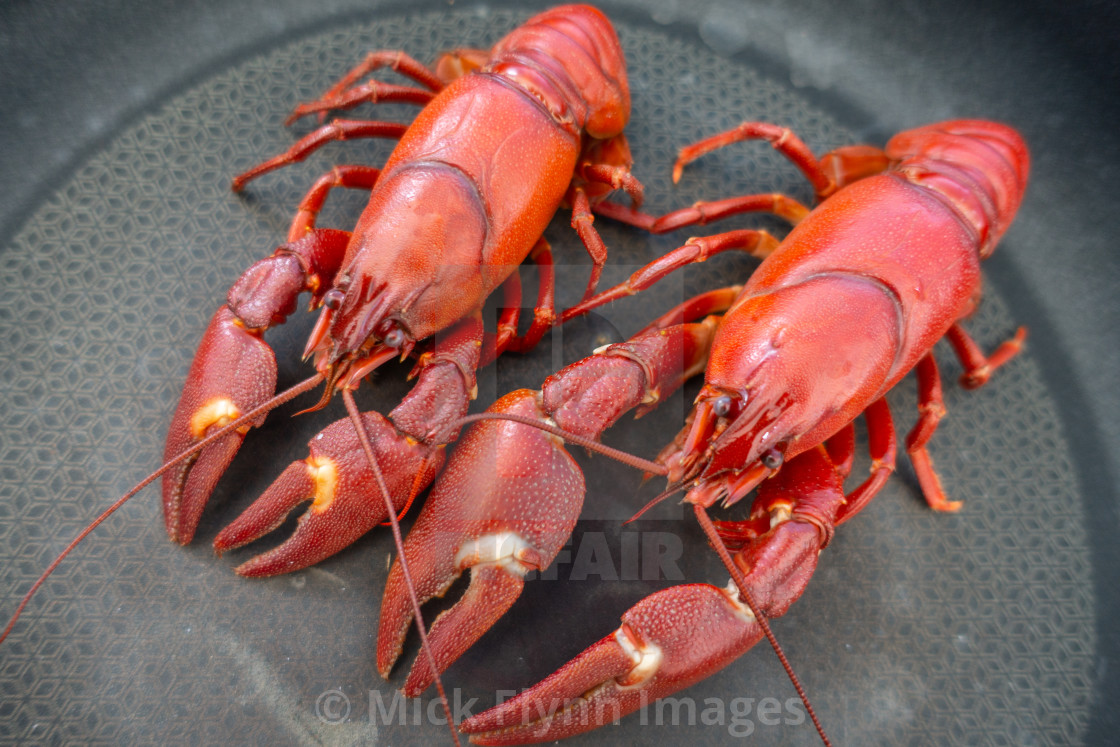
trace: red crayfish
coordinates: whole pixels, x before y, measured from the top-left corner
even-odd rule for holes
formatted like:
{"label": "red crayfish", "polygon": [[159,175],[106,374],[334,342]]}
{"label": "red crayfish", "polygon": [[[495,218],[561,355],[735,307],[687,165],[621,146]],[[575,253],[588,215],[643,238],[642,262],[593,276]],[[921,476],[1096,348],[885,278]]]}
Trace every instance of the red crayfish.
{"label": "red crayfish", "polygon": [[[752,122],[684,150],[676,170],[702,153],[738,139],[765,137],[810,175],[822,204],[808,213],[786,198],[748,196],[686,210],[658,219],[619,209],[617,216],[655,230],[776,204],[798,224],[780,245],[763,232],[735,231],[693,240],[631,276],[629,280],[564,313],[565,319],[646,287],[679,266],[734,248],[768,256],[744,286],[707,292],[670,312],[625,343],[610,345],[547,379],[541,391],[514,391],[489,408],[495,416],[524,422],[480,422],[466,433],[404,544],[421,601],[443,593],[462,571],[471,568],[471,584],[462,600],[435,620],[429,641],[441,670],[465,650],[518,598],[526,571],[546,568],[564,543],[581,510],[583,475],[553,435],[528,427],[533,420],[592,441],[631,408],[650,408],[706,364],[705,383],[683,430],[657,457],[671,486],[659,499],[681,490],[733,577],[727,588],[695,583],[658,591],[625,613],[620,627],[533,688],[461,724],[477,744],[515,744],[556,739],[595,728],[687,686],[726,666],[766,634],[765,618],[782,615],[803,592],[836,526],[856,515],[881,488],[896,465],[895,429],[884,396],[910,369],[918,372],[920,418],[904,445],[930,507],[952,511],[961,506],[945,497],[926,448],[945,410],[932,345],[946,336],[965,366],[964,386],[977,387],[1021,348],[1025,329],[986,358],[958,323],[975,309],[980,297],[980,261],[989,255],[1015,215],[1026,184],[1029,157],[1017,132],[995,122],[964,120],[926,126],[896,135],[883,150],[860,146],[837,149],[819,160],[789,130]],[[384,675],[398,656],[412,615],[399,561],[391,571],[382,605],[377,662]],[[867,423],[872,474],[850,493],[843,490],[856,451],[853,420],[862,413]],[[712,523],[707,508],[733,505],[758,488],[747,519]],[[405,694],[418,694],[433,680],[428,660],[420,657],[405,683]]]}
{"label": "red crayfish", "polygon": [[[629,172],[631,157],[623,132],[631,110],[623,52],[612,24],[598,9],[572,4],[548,10],[528,20],[487,51],[464,49],[443,55],[431,69],[398,50],[372,53],[316,101],[296,107],[291,119],[383,100],[423,105],[413,124],[337,119],[308,134],[286,152],[235,178],[234,190],[265,173],[302,159],[329,141],[374,137],[400,138],[384,167],[338,166],[318,180],[301,203],[284,246],[243,273],[205,331],[169,429],[164,467],[109,509],[72,543],[29,591],[0,640],[8,634],[31,595],[74,545],[130,496],[162,472],[165,524],[171,540],[185,544],[192,538],[210,494],[249,430],[277,405],[325,381],[321,405],[341,391],[353,419],[330,426],[312,440],[310,457],[289,467],[268,490],[214,540],[218,552],[241,546],[277,528],[296,506],[311,501],[291,538],[241,565],[237,572],[251,577],[294,571],[329,557],[387,518],[400,542],[396,516],[435,477],[444,459],[443,445],[455,438],[476,388],[476,369],[505,350],[531,348],[556,321],[551,251],[542,234],[562,202],[572,206],[572,223],[594,262],[585,297],[593,295],[607,251],[592,225],[592,207],[615,189],[624,189],[639,206],[643,188]],[[262,335],[294,312],[298,295],[307,290],[321,314],[305,349],[319,373],[275,398],[276,357]],[[350,393],[368,373],[392,358],[416,354],[416,386],[386,418],[375,412],[358,415]],[[353,232],[318,228],[315,220],[332,188],[368,189],[370,199]],[[517,270],[528,257],[539,267],[540,287],[532,323],[518,336],[521,289]],[[483,332],[482,309],[488,297],[501,286],[505,301],[496,333]],[[395,85],[362,79],[382,67],[391,67],[416,85]],[[436,340],[428,349],[415,349],[430,337]]]}
{"label": "red crayfish", "polygon": [[[435,348],[418,356],[416,387],[386,418],[373,412],[362,416],[395,506],[386,509],[351,425],[339,422],[312,440],[310,460],[293,464],[255,504],[215,539],[218,551],[238,547],[277,527],[296,505],[314,501],[290,540],[237,568],[243,575],[269,575],[309,566],[350,544],[426,487],[444,459],[441,445],[452,440],[473,396],[484,336],[480,310],[490,293],[506,282],[507,311],[485,357],[510,349],[531,347],[555,321],[550,252],[542,232],[564,199],[573,206],[573,221],[596,263],[587,291],[593,292],[606,250],[591,225],[590,204],[621,185],[640,201],[640,186],[628,173],[630,157],[622,131],[629,115],[630,102],[621,47],[607,17],[587,6],[564,6],[540,14],[499,42],[489,53],[467,50],[442,57],[433,72],[399,52],[374,53],[316,102],[298,107],[292,117],[378,99],[427,102],[409,128],[383,122],[337,121],[313,132],[284,154],[237,178],[234,186],[300,158],[329,139],[397,135],[401,138],[384,168],[337,167],[314,186],[295,217],[287,245],[244,272],[205,333],[169,431],[165,456],[169,460],[194,446],[206,434],[266,402],[275,386],[276,361],[260,334],[289,315],[301,290],[313,292],[312,305],[324,307],[306,348],[327,383],[323,401],[334,391],[354,389],[366,374],[393,357],[409,355],[420,341],[438,335]],[[189,542],[211,490],[239,447],[244,433],[236,432],[205,448],[163,479],[166,527],[173,541]],[[370,200],[352,234],[313,229],[314,218],[329,189],[338,186],[370,188]],[[541,289],[532,324],[523,338],[516,338],[520,291],[515,269],[530,255],[541,268]],[[372,83],[355,85],[368,71],[387,64],[430,89]]]}

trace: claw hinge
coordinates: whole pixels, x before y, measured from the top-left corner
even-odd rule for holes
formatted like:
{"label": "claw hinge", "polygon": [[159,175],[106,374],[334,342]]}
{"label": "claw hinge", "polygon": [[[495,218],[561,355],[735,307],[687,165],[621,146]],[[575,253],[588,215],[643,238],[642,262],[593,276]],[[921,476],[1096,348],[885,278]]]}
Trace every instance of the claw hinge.
{"label": "claw hinge", "polygon": [[635,664],[628,673],[616,680],[620,690],[629,690],[642,688],[648,680],[654,676],[660,667],[663,659],[663,653],[661,648],[651,642],[643,641],[625,623],[615,632],[614,637],[617,643]]}
{"label": "claw hinge", "polygon": [[520,536],[513,531],[483,536],[463,544],[455,556],[455,566],[461,570],[483,564],[492,564],[523,577],[529,570],[539,570],[542,559],[540,553]]}

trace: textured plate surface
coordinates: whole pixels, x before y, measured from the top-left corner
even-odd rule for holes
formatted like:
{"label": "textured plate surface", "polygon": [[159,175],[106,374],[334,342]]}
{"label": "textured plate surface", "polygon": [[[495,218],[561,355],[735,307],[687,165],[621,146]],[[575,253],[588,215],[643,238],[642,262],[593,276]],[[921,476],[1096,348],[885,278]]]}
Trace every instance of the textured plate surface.
{"label": "textured plate surface", "polygon": [[[118,128],[70,165],[3,239],[0,308],[5,353],[0,362],[0,586],[12,602],[96,512],[159,463],[164,432],[202,328],[240,270],[283,240],[289,215],[312,179],[335,163],[382,163],[386,143],[342,144],[253,184],[243,200],[227,191],[230,176],[281,150],[311,125],[280,126],[288,109],[327,87],[368,49],[402,48],[425,61],[447,47],[489,45],[529,14],[521,9],[457,6],[450,8],[395,8],[292,31],[212,66]],[[928,512],[906,464],[869,509],[836,534],[806,595],[775,627],[831,735],[839,742],[1045,744],[1091,741],[1100,652],[1101,566],[1092,523],[1102,499],[1076,452],[1069,409],[1084,400],[1047,371],[1045,357],[1066,355],[1045,325],[1040,341],[977,393],[952,386],[960,369],[947,349],[940,353],[949,412],[931,448],[943,482],[966,509],[953,517]],[[255,431],[209,505],[194,545],[184,551],[166,541],[154,491],[147,492],[98,529],[46,585],[0,653],[0,739],[11,741],[354,743],[424,743],[447,736],[431,697],[406,706],[393,700],[404,667],[383,683],[372,664],[376,616],[393,540],[382,529],[314,569],[266,581],[245,581],[230,571],[248,552],[216,560],[207,545],[342,408],[292,420],[289,407]],[[738,146],[698,161],[673,188],[667,170],[679,145],[748,118],[788,123],[818,152],[924,121],[863,113],[869,95],[830,78],[824,52],[788,29],[789,67],[760,40],[736,26],[743,17],[715,6],[693,28],[686,12],[652,14],[623,10],[616,21],[630,67],[634,121],[628,132],[652,212],[759,188],[811,196],[794,169],[764,146]],[[527,687],[616,626],[619,614],[648,592],[685,580],[725,583],[726,575],[680,507],[663,506],[641,522],[619,525],[656,491],[625,468],[577,454],[589,475],[584,521],[552,573],[530,584],[510,614],[445,676],[464,713],[489,707],[498,691]],[[794,693],[771,652],[760,647],[729,668],[683,694],[672,708],[656,709],[571,743],[724,741],[748,734],[760,743],[814,743],[814,730],[787,701]],[[537,387],[548,371],[637,330],[650,317],[697,291],[747,276],[754,261],[724,256],[552,336],[529,356],[508,358],[480,376],[480,406],[516,386]],[[1030,314],[1017,283],[1056,238],[1041,229],[1032,196],[989,266],[985,304],[968,329],[989,350]],[[654,238],[598,221],[612,255],[605,284],[707,228]],[[624,421],[608,440],[633,452],[651,454],[678,429],[694,387],[639,423]],[[559,263],[562,306],[577,301],[588,266],[563,213],[548,232]],[[297,360],[310,321],[303,317],[274,335],[284,386],[307,375]],[[408,388],[398,367],[386,371],[364,395],[362,406],[387,412]],[[901,434],[914,421],[915,386],[908,379],[890,397]],[[363,200],[333,196],[321,225],[352,226]],[[1036,155],[1048,210],[1061,191],[1044,153]],[[406,119],[409,107],[381,107],[376,117]],[[937,116],[986,115],[947,103]],[[996,101],[992,113],[1017,125],[1013,108]],[[725,226],[781,226],[761,218],[742,218]],[[855,55],[848,39],[835,54]]]}

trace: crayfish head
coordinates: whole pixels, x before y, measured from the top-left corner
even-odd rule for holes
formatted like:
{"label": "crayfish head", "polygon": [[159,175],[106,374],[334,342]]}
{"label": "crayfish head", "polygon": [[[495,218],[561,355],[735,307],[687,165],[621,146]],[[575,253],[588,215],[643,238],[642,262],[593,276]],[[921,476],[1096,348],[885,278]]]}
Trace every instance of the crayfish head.
{"label": "crayfish head", "polygon": [[315,357],[315,366],[334,382],[334,388],[352,388],[369,371],[395,356],[408,356],[417,342],[449,328],[479,308],[489,294],[517,267],[479,261],[487,245],[488,218],[480,207],[478,189],[462,172],[437,164],[423,163],[390,169],[372,196],[351,236],[342,265],[332,288],[323,294],[321,315],[304,353]]}
{"label": "crayfish head", "polygon": [[[348,275],[342,274],[332,289],[323,295],[320,317],[305,347],[304,358],[313,356],[316,369],[325,375],[327,384],[323,399],[328,399],[334,391],[356,388],[361,379],[376,368],[396,356],[407,357],[415,346],[416,340],[401,321],[393,316],[380,313],[385,303],[374,303],[372,309],[365,308],[358,325],[354,324],[355,310],[370,306],[362,293],[349,294],[354,285]],[[352,330],[356,326],[360,327],[356,333]]]}
{"label": "crayfish head", "polygon": [[776,472],[785,461],[823,442],[848,424],[885,390],[895,364],[899,330],[897,307],[876,283],[834,272],[762,293],[746,294],[725,314],[713,344],[705,376],[706,380],[680,448],[679,465],[672,476],[689,481],[689,501],[709,505],[721,499],[730,504],[746,496],[759,482]]}
{"label": "crayfish head", "polygon": [[738,390],[707,384],[698,395],[680,450],[669,458],[670,482],[685,482],[689,490],[685,501],[711,506],[721,498],[727,506],[746,496],[764,479],[779,470],[795,437],[796,403],[787,391],[769,401],[763,396],[753,396],[749,387]]}

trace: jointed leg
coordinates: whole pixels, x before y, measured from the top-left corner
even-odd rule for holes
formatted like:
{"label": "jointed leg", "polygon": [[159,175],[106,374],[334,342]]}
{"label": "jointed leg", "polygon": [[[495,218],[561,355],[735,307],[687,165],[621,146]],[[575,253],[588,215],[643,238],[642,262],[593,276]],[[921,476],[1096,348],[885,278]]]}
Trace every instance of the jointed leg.
{"label": "jointed leg", "polygon": [[868,431],[869,443],[869,451],[872,459],[871,474],[867,480],[845,497],[845,506],[841,509],[837,524],[850,518],[863,509],[882,488],[895,469],[897,449],[893,420],[885,398],[879,398],[863,412]]}
{"label": "jointed leg", "polygon": [[285,122],[288,126],[301,117],[314,113],[324,114],[331,110],[341,110],[350,109],[364,103],[393,102],[411,103],[423,106],[430,102],[435,95],[433,92],[416,87],[391,84],[376,80],[372,80],[344,91],[332,98],[324,98],[298,105]]}
{"label": "jointed leg", "polygon": [[320,177],[304,197],[292,222],[288,237],[289,242],[295,241],[314,229],[317,217],[330,191],[335,188],[347,188],[372,190],[380,172],[376,168],[357,165],[344,165],[335,167]]}
{"label": "jointed leg", "polygon": [[946,411],[944,405],[939,370],[933,355],[929,353],[921,359],[916,368],[919,392],[919,420],[906,438],[906,447],[924,496],[929,506],[936,511],[957,512],[964,504],[959,501],[950,501],[945,494],[926,447]]}
{"label": "jointed leg", "polygon": [[738,230],[710,236],[690,239],[686,244],[664,255],[636,271],[624,282],[600,293],[563,312],[561,316],[561,324],[617,299],[632,295],[648,288],[674,271],[689,264],[703,261],[710,257],[728,250],[746,251],[754,256],[767,257],[779,243],[766,231]]}
{"label": "jointed leg", "polygon": [[656,217],[641,212],[633,208],[606,201],[594,205],[594,213],[657,234],[666,233],[686,226],[703,225],[735,215],[751,212],[763,212],[773,214],[795,225],[808,214],[809,208],[796,200],[779,193],[765,193],[739,196],[716,201],[701,201],[687,207]]}
{"label": "jointed leg", "polygon": [[[674,166],[673,181],[679,181],[684,166],[697,158],[714,150],[736,142],[758,139],[766,140],[800,169],[813,185],[818,201],[823,200],[839,187],[886,169],[890,162],[882,150],[868,146],[848,146],[836,149],[817,159],[804,142],[787,128],[765,123],[746,122],[733,129],[713,136],[683,148]],[[686,226],[702,224],[747,212],[770,212],[795,225],[810,211],[806,206],[786,195],[762,193],[738,196],[710,202],[703,201],[656,218],[633,209],[605,202],[595,207],[596,213],[656,233],[663,233]]]}
{"label": "jointed leg", "polygon": [[514,272],[502,285],[503,305],[494,335],[487,333],[479,367],[489,364],[505,351],[524,352],[535,346],[556,321],[555,300],[555,274],[551,248],[543,236],[530,254],[530,258],[538,267],[539,277],[538,296],[534,311],[533,320],[524,336],[518,337],[517,330],[520,318],[522,295],[521,281],[518,272]]}
{"label": "jointed leg", "polygon": [[621,189],[629,195],[634,210],[640,207],[643,199],[643,187],[630,171],[632,161],[627,141],[623,135],[603,141],[595,141],[585,147],[566,199],[572,210],[572,226],[579,236],[593,262],[593,268],[582,300],[586,300],[594,294],[607,256],[606,246],[594,226],[593,207],[613,191]]}
{"label": "jointed leg", "polygon": [[580,170],[580,177],[590,184],[598,184],[609,186],[612,191],[621,189],[629,196],[634,207],[640,207],[644,199],[644,188],[640,181],[631,173],[629,165],[600,162],[600,163],[584,163]]}
{"label": "jointed leg", "polygon": [[378,137],[396,139],[400,138],[408,126],[399,123],[359,120],[345,120],[339,119],[321,127],[300,139],[285,152],[270,159],[234,178],[231,189],[236,192],[241,191],[248,182],[264,174],[303,160],[309,155],[329,142]]}
{"label": "jointed leg", "polygon": [[520,317],[522,298],[522,290],[519,272],[513,272],[502,285],[503,297],[501,310],[497,322],[495,333],[485,332],[479,368],[489,365],[509,347],[510,343],[516,336]]}
{"label": "jointed leg", "polygon": [[542,237],[530,254],[530,258],[537,266],[539,274],[538,296],[532,321],[524,336],[510,339],[506,348],[515,352],[525,352],[535,347],[543,336],[556,322],[555,291],[555,272],[551,248],[548,242]]}
{"label": "jointed leg", "polygon": [[764,139],[802,171],[813,186],[818,199],[823,199],[836,190],[837,184],[804,142],[788,128],[761,122],[745,122],[730,130],[720,133],[682,148],[673,169],[673,181],[678,183],[685,165],[708,153],[730,144],[747,140]]}
{"label": "jointed leg", "polygon": [[593,296],[601,275],[607,256],[607,249],[599,233],[593,226],[594,218],[588,197],[582,187],[574,187],[571,192],[571,200],[572,214],[571,225],[576,231],[588,253],[593,264],[583,298],[584,302]]}
{"label": "jointed leg", "polygon": [[642,334],[657,329],[663,329],[673,326],[701,319],[708,316],[725,312],[732,304],[742,288],[741,284],[711,290],[695,296],[683,302],[650,323],[637,334]]}
{"label": "jointed leg", "polygon": [[[699,225],[746,212],[769,212],[795,225],[808,214],[810,208],[787,196],[776,193],[764,193],[738,196],[710,202],[703,201],[656,218],[633,209],[605,202],[595,207],[597,213],[658,234],[693,225]],[[735,142],[753,139],[765,139],[790,160],[806,175],[813,186],[819,201],[836,190],[836,183],[805,143],[788,129],[765,123],[747,122],[732,130],[721,133],[682,148],[673,169],[673,181],[678,183],[684,166],[702,155]]]}
{"label": "jointed leg", "polygon": [[991,356],[985,356],[977,344],[958,322],[951,326],[946,335],[965,371],[960,380],[961,386],[967,389],[975,389],[986,383],[992,373],[1019,353],[1027,334],[1026,327],[1020,327],[1012,339],[1002,343]]}
{"label": "jointed leg", "polygon": [[[321,123],[329,109],[347,109],[364,102],[395,101],[424,105],[453,78],[478,67],[480,51],[475,50],[461,50],[458,55],[450,53],[440,57],[438,73],[401,51],[381,51],[372,53],[315,101],[298,105],[288,119],[287,124],[307,114],[319,112]],[[328,142],[371,137],[400,138],[408,127],[404,124],[378,121],[337,119],[306,135],[285,152],[236,177],[233,182],[233,191],[240,191],[247,182],[263,174],[302,160]],[[361,85],[356,85],[362,77],[382,67],[388,67],[420,84],[423,88],[390,84],[374,80]]]}
{"label": "jointed leg", "polygon": [[435,71],[401,50],[379,50],[371,53],[360,63],[353,68],[325,93],[322,98],[332,97],[351,87],[360,79],[378,69],[388,67],[420,84],[434,92],[441,91],[445,83]]}
{"label": "jointed leg", "polygon": [[[380,68],[388,67],[420,84],[431,92],[439,92],[446,84],[436,72],[400,50],[383,50],[371,53],[360,63],[353,68],[315,101],[299,105],[288,119],[288,124],[300,117],[313,112],[323,112],[332,108],[348,108],[338,103],[355,91],[368,88],[367,97],[371,92],[375,97],[369,100],[416,100],[404,97],[427,93],[419,89],[373,82],[366,86],[355,88],[355,84],[362,78]],[[358,100],[348,106],[353,106],[362,101]],[[432,97],[428,93],[427,98],[424,103]],[[393,98],[394,94],[402,98]]]}

